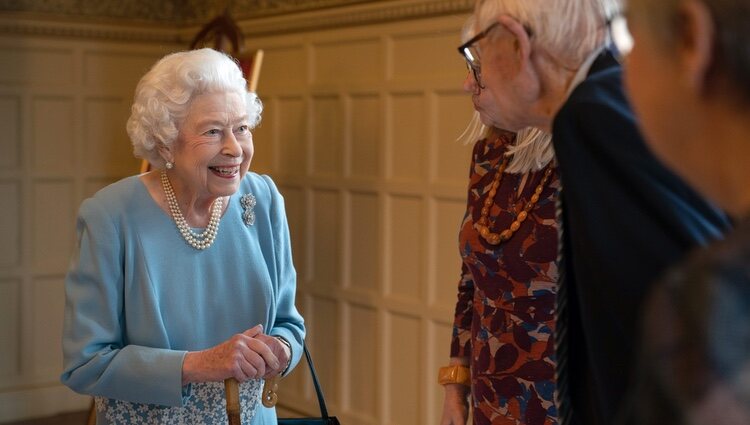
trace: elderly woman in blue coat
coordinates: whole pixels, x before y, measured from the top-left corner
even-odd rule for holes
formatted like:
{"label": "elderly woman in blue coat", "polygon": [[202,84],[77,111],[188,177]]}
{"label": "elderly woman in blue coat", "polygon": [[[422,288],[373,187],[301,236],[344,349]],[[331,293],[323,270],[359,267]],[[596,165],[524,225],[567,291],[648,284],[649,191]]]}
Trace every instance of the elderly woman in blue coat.
{"label": "elderly woman in blue coat", "polygon": [[283,199],[270,177],[248,172],[253,153],[252,129],[260,120],[262,104],[254,93],[248,92],[240,69],[230,57],[210,49],[170,54],[159,61],[139,82],[127,127],[136,156],[149,160],[154,170],[143,175],[128,177],[101,190],[81,204],[77,224],[77,250],[66,279],[66,305],[63,343],[64,367],[61,381],[77,392],[95,396],[98,424],[195,423],[213,424],[226,422],[223,380],[233,377],[239,381],[243,423],[276,424],[275,410],[259,406],[263,380],[288,372],[301,357],[305,329],[302,318],[295,307],[295,275]]}

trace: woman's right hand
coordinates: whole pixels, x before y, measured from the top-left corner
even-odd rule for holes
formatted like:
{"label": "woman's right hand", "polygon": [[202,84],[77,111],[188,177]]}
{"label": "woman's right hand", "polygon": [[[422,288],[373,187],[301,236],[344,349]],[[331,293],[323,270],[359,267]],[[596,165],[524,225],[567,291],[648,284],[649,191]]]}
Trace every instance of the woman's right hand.
{"label": "woman's right hand", "polygon": [[465,425],[468,419],[468,413],[469,409],[468,402],[468,387],[458,384],[446,384],[444,387],[445,392],[442,417],[440,425]]}
{"label": "woman's right hand", "polygon": [[258,379],[266,375],[266,369],[280,369],[279,360],[266,343],[256,337],[262,335],[263,330],[262,325],[258,325],[239,334],[234,335],[229,339],[211,348],[201,351],[187,353],[183,362],[182,377],[182,385],[192,382],[211,382],[222,381],[228,378],[235,378],[240,382],[244,382],[250,379]]}

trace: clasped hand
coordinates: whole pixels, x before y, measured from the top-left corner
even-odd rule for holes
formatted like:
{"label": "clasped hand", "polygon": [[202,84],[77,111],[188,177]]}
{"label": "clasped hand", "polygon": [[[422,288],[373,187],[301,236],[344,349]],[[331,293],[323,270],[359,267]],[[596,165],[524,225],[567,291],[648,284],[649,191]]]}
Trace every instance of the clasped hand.
{"label": "clasped hand", "polygon": [[187,353],[183,362],[182,379],[183,385],[192,382],[205,382],[222,381],[228,378],[236,378],[240,383],[248,380],[262,378],[267,379],[282,373],[288,362],[291,354],[287,346],[275,337],[264,334],[262,325],[258,325],[241,333],[234,335],[227,340],[211,348],[205,350]]}

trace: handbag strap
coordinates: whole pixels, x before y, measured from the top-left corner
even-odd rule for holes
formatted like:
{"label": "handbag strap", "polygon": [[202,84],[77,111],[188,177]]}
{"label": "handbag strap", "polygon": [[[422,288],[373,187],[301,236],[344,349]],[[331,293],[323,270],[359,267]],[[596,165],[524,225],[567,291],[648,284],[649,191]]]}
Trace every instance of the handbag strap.
{"label": "handbag strap", "polygon": [[308,363],[316,393],[319,405],[322,418],[327,419],[329,418],[323,393],[316,374],[311,356],[307,348],[306,344],[303,343],[303,347],[305,356]]}

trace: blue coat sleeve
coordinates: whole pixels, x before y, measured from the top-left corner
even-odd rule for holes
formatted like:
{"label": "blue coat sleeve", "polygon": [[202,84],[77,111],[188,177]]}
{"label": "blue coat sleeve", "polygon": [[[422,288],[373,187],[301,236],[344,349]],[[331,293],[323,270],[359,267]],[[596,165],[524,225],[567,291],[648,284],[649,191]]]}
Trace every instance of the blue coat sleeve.
{"label": "blue coat sleeve", "polygon": [[268,333],[275,336],[280,336],[290,342],[292,350],[292,360],[288,372],[288,374],[299,361],[302,355],[305,335],[305,328],[303,319],[295,307],[296,283],[296,273],[293,263],[289,229],[285,211],[283,198],[271,178],[264,175],[263,178],[268,186],[271,196],[270,218],[271,218],[274,252],[277,257],[275,273],[275,280],[278,286],[277,293],[275,318]]}
{"label": "blue coat sleeve", "polygon": [[92,197],[82,204],[77,222],[77,249],[65,282],[66,303],[63,336],[64,370],[60,380],[76,392],[135,402],[174,406],[183,404],[182,363],[186,352],[127,344],[124,337],[123,288],[125,278],[124,257],[125,240],[117,222],[108,212],[104,200]]}

